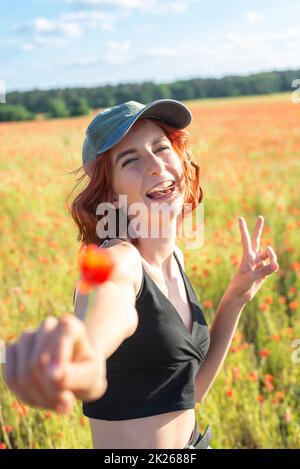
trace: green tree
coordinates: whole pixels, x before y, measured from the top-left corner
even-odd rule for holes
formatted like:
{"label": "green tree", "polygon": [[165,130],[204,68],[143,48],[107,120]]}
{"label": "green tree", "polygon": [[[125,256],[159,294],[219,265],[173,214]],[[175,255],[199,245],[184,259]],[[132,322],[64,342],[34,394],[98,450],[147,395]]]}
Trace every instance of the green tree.
{"label": "green tree", "polygon": [[72,103],[70,107],[70,115],[73,116],[87,115],[89,114],[91,110],[88,103],[86,99],[81,97],[77,97]]}
{"label": "green tree", "polygon": [[35,114],[27,110],[24,106],[20,105],[5,104],[1,104],[0,107],[0,121],[20,121],[34,119],[35,115]]}
{"label": "green tree", "polygon": [[69,111],[64,100],[59,98],[50,98],[48,102],[48,111],[47,116],[50,118],[54,118],[65,117],[69,116]]}

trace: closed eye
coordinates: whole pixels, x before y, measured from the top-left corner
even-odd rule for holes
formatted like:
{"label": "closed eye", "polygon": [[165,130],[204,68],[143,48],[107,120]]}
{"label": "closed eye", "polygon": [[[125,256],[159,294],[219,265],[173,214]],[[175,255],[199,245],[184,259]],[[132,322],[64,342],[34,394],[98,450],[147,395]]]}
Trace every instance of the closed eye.
{"label": "closed eye", "polygon": [[[132,161],[138,160],[136,159],[138,158],[131,158],[129,159],[125,162],[122,164],[122,168],[123,167],[128,163]],[[159,151],[169,149],[169,147],[161,147],[156,151]]]}
{"label": "closed eye", "polygon": [[132,158],[128,160],[122,164],[122,167],[124,167],[128,162],[137,160],[137,158]]}
{"label": "closed eye", "polygon": [[170,148],[168,147],[160,147],[157,151],[168,149]]}

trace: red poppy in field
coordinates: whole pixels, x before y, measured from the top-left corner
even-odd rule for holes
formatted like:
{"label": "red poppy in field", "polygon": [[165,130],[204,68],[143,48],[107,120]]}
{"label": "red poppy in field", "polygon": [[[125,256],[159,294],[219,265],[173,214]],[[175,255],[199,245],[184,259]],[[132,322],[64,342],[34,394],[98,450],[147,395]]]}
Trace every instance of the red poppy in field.
{"label": "red poppy in field", "polygon": [[226,395],[227,397],[232,398],[233,396],[233,389],[230,388],[226,390]]}
{"label": "red poppy in field", "polygon": [[15,401],[12,403],[12,407],[16,409],[16,410],[20,416],[25,416],[29,413],[30,409],[29,406],[28,406],[17,401]]}
{"label": "red poppy in field", "polygon": [[7,425],[3,427],[4,429],[7,433],[11,433],[13,431],[13,427],[9,425]]}
{"label": "red poppy in field", "polygon": [[279,303],[281,304],[285,304],[287,299],[286,298],[285,296],[280,295],[279,298]]}
{"label": "red poppy in field", "polygon": [[280,341],[281,337],[279,333],[274,334],[272,336],[272,340],[277,342]]}
{"label": "red poppy in field", "polygon": [[274,387],[272,383],[269,381],[265,381],[265,386],[269,391],[273,391]]}
{"label": "red poppy in field", "polygon": [[273,302],[273,298],[271,296],[267,296],[265,299],[265,304],[272,304]]}
{"label": "red poppy in field", "polygon": [[273,375],[270,374],[266,374],[264,378],[266,380],[264,381],[272,382],[274,379]]}
{"label": "red poppy in field", "polygon": [[292,301],[289,305],[290,309],[295,311],[296,310],[298,309],[298,304],[297,300]]}
{"label": "red poppy in field", "polygon": [[256,371],[253,371],[248,374],[248,379],[251,381],[258,381],[258,375]]}
{"label": "red poppy in field", "polygon": [[84,294],[88,293],[96,286],[106,281],[109,277],[113,269],[113,262],[111,256],[105,248],[99,248],[96,244],[90,243],[81,250],[79,254],[79,266],[81,274],[81,279],[79,283],[79,293]]}
{"label": "red poppy in field", "polygon": [[241,379],[241,375],[239,367],[233,367],[232,370],[233,375],[234,379],[239,380]]}
{"label": "red poppy in field", "polygon": [[265,348],[263,349],[259,352],[259,355],[262,357],[268,357],[270,354],[271,353],[269,349]]}
{"label": "red poppy in field", "polygon": [[265,303],[263,303],[259,305],[260,312],[261,310],[263,313],[268,311],[269,309],[269,305]]}
{"label": "red poppy in field", "polygon": [[296,261],[292,262],[290,266],[292,270],[296,272],[300,272],[300,263]]}
{"label": "red poppy in field", "polygon": [[214,303],[210,300],[204,300],[203,303],[203,307],[208,308],[212,308],[213,304]]}
{"label": "red poppy in field", "polygon": [[275,395],[277,400],[280,400],[284,398],[284,392],[280,391],[277,391]]}
{"label": "red poppy in field", "polygon": [[246,341],[244,342],[240,345],[240,349],[244,350],[242,349],[248,349],[249,347],[249,343]]}

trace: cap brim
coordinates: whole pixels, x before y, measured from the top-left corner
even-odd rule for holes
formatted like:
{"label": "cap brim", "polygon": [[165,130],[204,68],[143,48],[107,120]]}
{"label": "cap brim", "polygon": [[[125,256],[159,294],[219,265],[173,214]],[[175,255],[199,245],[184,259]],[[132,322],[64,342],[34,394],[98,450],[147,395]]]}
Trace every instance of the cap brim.
{"label": "cap brim", "polygon": [[142,117],[157,117],[169,124],[173,127],[178,129],[182,129],[186,127],[191,123],[192,119],[192,115],[190,110],[182,103],[176,100],[168,99],[163,99],[152,102],[148,105],[138,114],[137,118]]}

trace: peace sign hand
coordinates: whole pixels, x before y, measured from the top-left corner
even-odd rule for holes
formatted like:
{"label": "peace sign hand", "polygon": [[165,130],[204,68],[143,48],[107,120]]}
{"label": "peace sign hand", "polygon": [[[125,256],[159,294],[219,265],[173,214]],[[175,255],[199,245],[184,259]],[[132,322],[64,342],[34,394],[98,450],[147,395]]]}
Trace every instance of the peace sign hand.
{"label": "peace sign hand", "polygon": [[[229,283],[228,290],[230,291],[230,295],[243,300],[246,303],[250,301],[255,295],[267,277],[278,270],[279,266],[277,262],[277,255],[271,246],[267,246],[262,250],[260,250],[260,241],[264,223],[264,218],[260,215],[258,218],[253,235],[251,239],[247,228],[245,219],[243,217],[239,217],[239,226],[242,240],[243,254],[241,262],[236,273]],[[268,259],[270,259],[270,263],[266,265],[263,262]]]}

